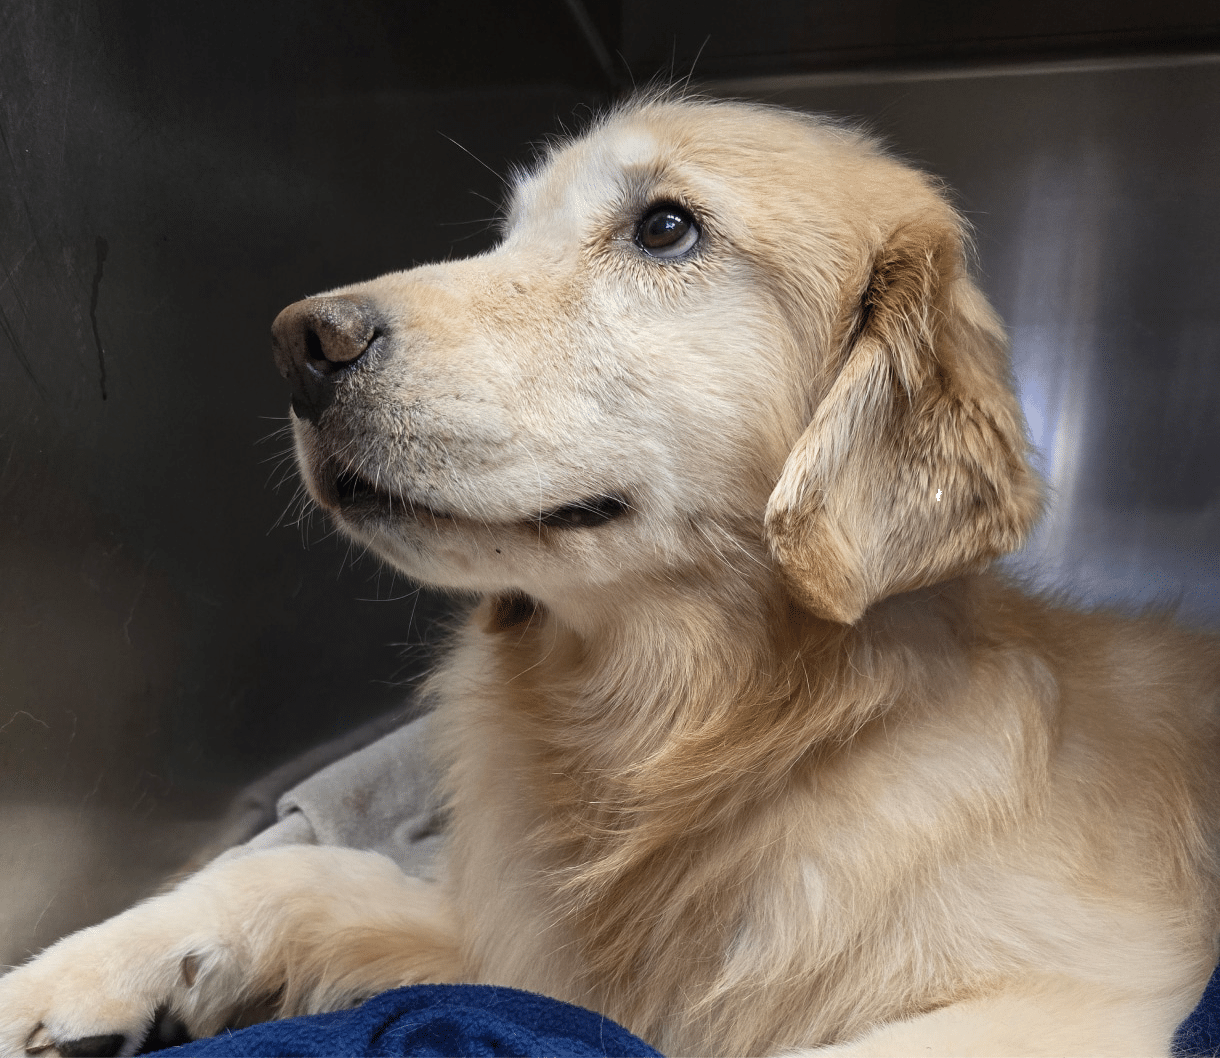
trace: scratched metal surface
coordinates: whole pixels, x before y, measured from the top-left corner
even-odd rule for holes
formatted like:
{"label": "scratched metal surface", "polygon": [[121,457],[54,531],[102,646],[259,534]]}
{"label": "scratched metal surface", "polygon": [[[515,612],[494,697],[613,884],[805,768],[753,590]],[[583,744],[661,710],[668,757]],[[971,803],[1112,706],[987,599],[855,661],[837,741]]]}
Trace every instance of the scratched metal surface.
{"label": "scratched metal surface", "polygon": [[[0,964],[141,897],[187,857],[238,788],[311,745],[401,705],[403,681],[421,669],[438,605],[334,540],[320,518],[298,527],[284,437],[268,439],[286,420],[288,397],[270,359],[269,325],[280,308],[308,293],[487,244],[498,173],[587,96],[565,88],[403,88],[358,68],[336,72],[312,63],[270,79],[252,42],[230,46],[223,27],[178,45],[195,51],[165,55],[185,15],[175,9],[148,40],[156,10],[136,3],[61,5],[22,2],[0,6],[0,734]],[[270,4],[261,26],[265,43],[281,32]],[[325,56],[331,30],[323,26],[312,44]]]}
{"label": "scratched metal surface", "polygon": [[[283,392],[266,354],[266,326],[282,304],[337,283],[486,244],[487,205],[467,192],[498,197],[495,178],[436,134],[445,131],[497,169],[588,97],[570,89],[372,90],[332,74],[309,86],[234,71],[234,53],[194,54],[184,70],[140,51],[153,46],[106,23],[102,7],[16,3],[0,14],[0,665],[0,963],[132,901],[189,853],[237,788],[294,753],[395,706],[414,663],[391,644],[428,639],[436,607],[325,536],[280,522],[293,488],[274,489],[280,441],[263,442],[285,411]],[[1180,598],[1188,614],[1217,620],[1218,459],[1218,227],[1218,67],[1195,62],[1156,68],[894,81],[813,81],[732,89],[865,118],[956,187],[977,229],[984,284],[1011,325],[1027,410],[1057,492],[1057,512],[1026,558],[1026,569],[1092,598]]]}

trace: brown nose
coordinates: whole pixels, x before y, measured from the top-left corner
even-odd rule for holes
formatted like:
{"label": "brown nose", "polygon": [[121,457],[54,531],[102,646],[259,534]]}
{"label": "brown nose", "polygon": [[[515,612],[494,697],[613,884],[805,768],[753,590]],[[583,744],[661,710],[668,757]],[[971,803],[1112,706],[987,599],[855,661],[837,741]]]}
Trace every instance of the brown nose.
{"label": "brown nose", "polygon": [[289,382],[292,393],[292,408],[297,416],[315,423],[334,398],[337,381],[365,355],[382,330],[378,316],[370,305],[362,299],[342,295],[307,299],[290,305],[278,315],[272,326],[273,355],[281,375]]}

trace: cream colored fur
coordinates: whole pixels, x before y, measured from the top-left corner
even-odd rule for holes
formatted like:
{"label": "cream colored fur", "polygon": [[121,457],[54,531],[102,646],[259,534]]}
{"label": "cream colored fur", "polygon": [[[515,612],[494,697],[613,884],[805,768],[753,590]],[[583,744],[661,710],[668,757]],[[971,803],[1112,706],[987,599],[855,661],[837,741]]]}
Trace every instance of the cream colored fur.
{"label": "cream colored fur", "polygon": [[[405,878],[372,853],[297,847],[220,863],[120,917],[65,940],[0,982],[0,1052],[51,1053],[58,1041],[115,1032],[137,1041],[158,1005],[172,1006],[196,1032],[213,1031],[251,1002],[274,997],[277,1013],[331,1009],[397,983],[461,980],[517,985],[605,1011],[668,1054],[993,1055],[1166,1055],[1172,1030],[1196,1001],[1217,958],[1220,663],[1216,641],[1157,620],[1084,613],[1023,594],[985,568],[1019,544],[1041,509],[1000,325],[967,273],[963,225],[935,184],[848,128],[769,108],[645,97],[556,148],[515,187],[501,245],[481,257],[415,269],[332,293],[378,307],[389,343],[344,378],[319,424],[297,423],[298,457],[311,492],[353,536],[420,581],[483,595],[433,679],[452,816],[446,882],[437,889]],[[686,207],[700,226],[698,247],[678,260],[651,259],[634,239],[639,218],[658,201]],[[539,514],[602,494],[624,497],[631,509],[603,525],[557,529]],[[397,503],[376,516],[339,505],[338,472],[357,472]]]}

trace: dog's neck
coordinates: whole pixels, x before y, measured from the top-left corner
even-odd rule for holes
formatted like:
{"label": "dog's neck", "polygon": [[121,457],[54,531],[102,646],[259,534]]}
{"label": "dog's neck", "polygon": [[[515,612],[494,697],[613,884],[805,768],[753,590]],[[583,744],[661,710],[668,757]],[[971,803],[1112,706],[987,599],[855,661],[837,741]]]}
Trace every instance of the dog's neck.
{"label": "dog's neck", "polygon": [[897,649],[930,622],[942,627],[954,604],[946,599],[910,599],[904,618],[901,603],[882,607],[852,628],[825,621],[797,607],[776,580],[747,594],[737,581],[733,595],[675,585],[636,599],[618,620],[604,620],[594,633],[574,629],[529,597],[512,595],[488,600],[476,625],[493,639],[499,679],[514,689],[513,698],[536,723],[532,730],[566,782],[581,787],[577,802],[602,805],[621,822],[645,804],[657,841],[664,841],[666,805],[676,819],[690,820],[694,805],[712,812],[720,799],[740,805],[776,794],[803,761],[845,747],[855,734],[931,679],[931,673],[908,671],[918,653]]}
{"label": "dog's neck", "polygon": [[[608,991],[598,1002],[646,1024],[657,1014],[638,984],[666,964],[661,952],[683,952],[672,973],[692,973],[691,966],[715,966],[742,915],[732,894],[748,892],[756,858],[721,860],[716,877],[700,879],[708,833],[748,835],[760,847],[784,845],[785,834],[758,835],[785,815],[772,809],[796,784],[814,782],[817,767],[894,720],[912,697],[935,699],[937,675],[921,661],[928,653],[910,648],[922,628],[934,623],[943,637],[947,611],[957,608],[952,588],[885,606],[853,628],[826,622],[796,607],[777,584],[744,597],[739,584],[734,596],[678,588],[638,599],[619,623],[607,622],[594,637],[574,631],[540,605],[520,599],[489,601],[475,625],[493,648],[497,680],[512,691],[501,699],[518,711],[504,731],[529,732],[531,767],[515,778],[544,823],[530,837],[549,875],[557,881],[555,916],[581,922],[582,963]],[[631,926],[642,917],[657,918],[652,933]],[[703,938],[712,948],[692,952],[690,938]],[[742,876],[724,877],[729,862]]]}

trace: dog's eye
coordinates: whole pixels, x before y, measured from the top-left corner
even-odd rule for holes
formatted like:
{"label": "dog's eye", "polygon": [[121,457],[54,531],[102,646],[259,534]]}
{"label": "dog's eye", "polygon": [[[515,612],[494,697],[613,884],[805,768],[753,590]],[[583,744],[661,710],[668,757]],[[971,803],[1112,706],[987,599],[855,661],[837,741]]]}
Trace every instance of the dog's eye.
{"label": "dog's eye", "polygon": [[689,252],[699,240],[700,231],[691,215],[680,207],[670,204],[665,204],[651,209],[643,216],[636,230],[635,241],[640,248],[653,257],[668,259],[679,257]]}

